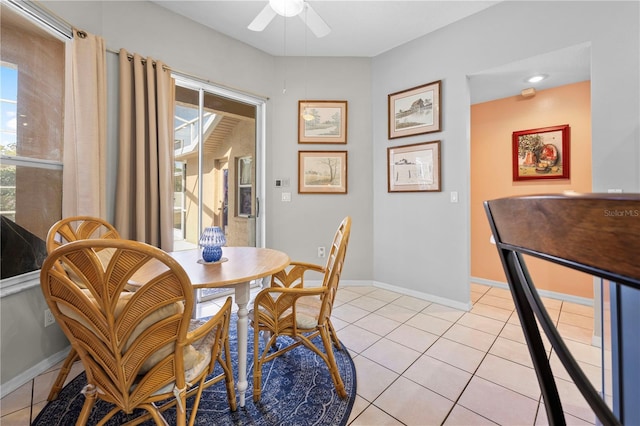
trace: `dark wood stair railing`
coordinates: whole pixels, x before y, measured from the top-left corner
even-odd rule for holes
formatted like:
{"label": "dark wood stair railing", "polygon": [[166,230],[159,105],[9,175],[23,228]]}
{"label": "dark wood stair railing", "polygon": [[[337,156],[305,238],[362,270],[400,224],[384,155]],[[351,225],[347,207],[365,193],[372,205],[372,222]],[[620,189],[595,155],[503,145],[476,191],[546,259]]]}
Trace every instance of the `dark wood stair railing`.
{"label": "dark wood stair railing", "polygon": [[[503,198],[484,202],[485,209],[502,264],[523,330],[544,400],[548,420],[551,425],[566,425],[562,404],[537,323],[536,318],[566,370],[600,422],[605,425],[634,424],[640,420],[637,415],[637,394],[631,395],[624,383],[635,382],[633,389],[640,389],[640,368],[625,368],[624,363],[636,363],[640,356],[635,345],[623,346],[623,335],[613,336],[619,347],[614,349],[614,362],[620,363],[620,368],[614,368],[614,373],[624,371],[614,378],[613,395],[614,411],[608,406],[590,382],[570,352],[546,311],[527,269],[524,254],[542,259],[610,281],[614,287],[626,290],[640,290],[640,194],[577,194],[573,195],[541,195]],[[614,319],[621,322],[618,332],[624,327],[624,313]],[[624,357],[619,353],[627,351]]]}

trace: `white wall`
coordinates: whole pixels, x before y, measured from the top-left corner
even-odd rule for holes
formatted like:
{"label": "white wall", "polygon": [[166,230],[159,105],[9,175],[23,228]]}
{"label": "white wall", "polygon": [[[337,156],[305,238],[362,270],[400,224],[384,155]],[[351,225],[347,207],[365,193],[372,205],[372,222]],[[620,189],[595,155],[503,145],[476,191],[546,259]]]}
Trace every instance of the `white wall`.
{"label": "white wall", "polygon": [[[344,216],[351,215],[353,221],[351,235],[342,279],[371,282],[372,276],[372,222],[371,177],[372,159],[370,146],[371,138],[370,60],[353,58],[308,58],[306,65],[304,58],[279,58],[276,74],[282,76],[286,75],[287,86],[286,93],[282,94],[282,80],[278,81],[278,86],[270,103],[272,108],[271,153],[267,163],[268,186],[273,194],[269,196],[267,240],[270,246],[287,251],[292,258],[318,263],[317,246],[330,246],[334,232]],[[344,100],[348,102],[347,144],[297,144],[298,99],[306,99]],[[297,194],[298,150],[344,150],[348,151],[347,194]],[[276,178],[290,178],[290,188],[275,189],[272,182]],[[280,202],[282,192],[292,192],[292,202]]]}
{"label": "white wall", "polygon": [[[605,191],[609,188],[622,188],[626,192],[638,192],[640,188],[639,105],[639,2],[517,2],[507,1],[429,35],[374,58],[372,64],[373,149],[374,247],[374,280],[464,304],[469,302],[469,232],[469,190],[471,177],[469,173],[469,120],[470,112],[467,75],[539,54],[590,41],[592,46],[593,191]],[[386,147],[419,142],[442,139],[442,193],[389,194],[386,190]],[[387,94],[441,79],[442,83],[443,132],[392,140],[387,140]],[[450,191],[458,191],[460,201],[457,205],[449,202]]]}

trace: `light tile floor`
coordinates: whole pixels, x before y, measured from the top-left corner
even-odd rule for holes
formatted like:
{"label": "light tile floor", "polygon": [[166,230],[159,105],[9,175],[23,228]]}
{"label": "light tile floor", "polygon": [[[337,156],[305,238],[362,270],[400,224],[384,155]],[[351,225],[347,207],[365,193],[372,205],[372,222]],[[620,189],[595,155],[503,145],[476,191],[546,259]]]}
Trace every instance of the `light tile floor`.
{"label": "light tile floor", "polygon": [[[538,386],[518,319],[508,290],[476,284],[471,284],[473,309],[465,312],[379,288],[369,287],[344,287],[339,290],[332,318],[340,339],[349,350],[357,370],[357,396],[348,425],[547,425],[547,421]],[[593,308],[557,300],[543,298],[564,339],[596,388],[600,390],[601,350],[591,345],[593,325]],[[29,425],[46,403],[46,397],[58,370],[59,365],[1,399],[1,425]],[[551,354],[552,365],[567,415],[567,424],[595,424],[594,416],[555,356]],[[199,315],[210,315],[218,308],[214,301],[201,305]],[[83,369],[77,362],[69,376],[74,377]]]}

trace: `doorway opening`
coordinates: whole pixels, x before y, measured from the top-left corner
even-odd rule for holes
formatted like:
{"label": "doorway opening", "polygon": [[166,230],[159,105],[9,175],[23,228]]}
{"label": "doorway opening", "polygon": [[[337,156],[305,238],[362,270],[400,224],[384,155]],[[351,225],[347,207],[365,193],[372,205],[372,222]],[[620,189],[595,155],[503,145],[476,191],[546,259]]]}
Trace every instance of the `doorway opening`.
{"label": "doorway opening", "polygon": [[175,166],[174,173],[174,250],[197,248],[199,236],[206,226],[220,226],[225,233],[228,246],[255,246],[262,243],[254,237],[261,234],[255,229],[264,221],[257,221],[259,199],[261,195],[260,169],[256,167],[261,161],[258,146],[264,133],[262,115],[263,103],[249,102],[217,93],[206,85],[177,79],[175,88],[174,141]]}

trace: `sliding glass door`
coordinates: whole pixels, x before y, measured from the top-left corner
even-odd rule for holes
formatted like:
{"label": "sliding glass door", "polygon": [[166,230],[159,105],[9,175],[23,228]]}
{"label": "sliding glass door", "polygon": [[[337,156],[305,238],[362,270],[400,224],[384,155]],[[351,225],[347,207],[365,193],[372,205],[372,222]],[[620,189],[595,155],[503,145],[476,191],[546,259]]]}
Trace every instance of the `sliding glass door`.
{"label": "sliding glass door", "polygon": [[259,218],[259,200],[264,190],[261,177],[263,171],[260,145],[264,143],[264,100],[258,99],[176,76],[176,102],[174,122],[175,133],[174,142],[175,159],[174,186],[174,250],[194,248],[203,229],[208,226],[220,226],[225,232],[228,246],[254,246],[263,244],[263,218]]}

